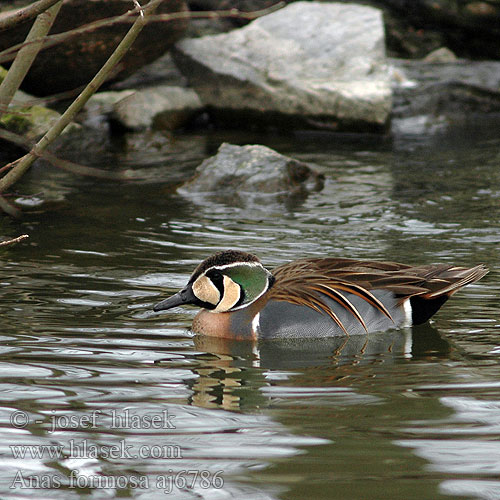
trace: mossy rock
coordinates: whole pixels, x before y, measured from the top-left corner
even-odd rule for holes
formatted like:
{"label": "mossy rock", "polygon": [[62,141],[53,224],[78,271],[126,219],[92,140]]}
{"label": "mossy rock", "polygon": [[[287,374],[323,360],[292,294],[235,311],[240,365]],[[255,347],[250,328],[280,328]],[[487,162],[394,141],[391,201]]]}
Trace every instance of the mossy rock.
{"label": "mossy rock", "polygon": [[[0,116],[0,127],[4,128],[23,137],[28,140],[35,140],[42,136],[59,118],[60,114],[53,110],[40,105],[29,105],[29,101],[33,101],[33,97],[23,92],[19,91],[15,95],[14,100],[14,104],[11,104],[8,111]],[[0,67],[0,84],[4,79],[8,72],[4,68]],[[69,127],[77,127],[75,123]]]}

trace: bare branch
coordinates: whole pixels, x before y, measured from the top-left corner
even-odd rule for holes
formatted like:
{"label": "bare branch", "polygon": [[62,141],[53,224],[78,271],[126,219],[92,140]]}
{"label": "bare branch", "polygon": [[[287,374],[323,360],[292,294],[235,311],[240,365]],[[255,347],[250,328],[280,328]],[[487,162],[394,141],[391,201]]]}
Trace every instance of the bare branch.
{"label": "bare branch", "polygon": [[156,14],[150,17],[150,22],[161,22],[170,21],[169,16],[175,16],[174,19],[182,19],[186,18],[193,19],[203,19],[232,18],[249,20],[253,20],[271,13],[282,8],[287,4],[283,1],[279,1],[274,4],[266,8],[252,11],[242,11],[235,8],[225,10],[213,11],[187,11],[168,14]]}
{"label": "bare branch", "polygon": [[[63,42],[73,37],[90,32],[94,31],[102,27],[110,26],[121,23],[133,23],[135,19],[134,16],[137,12],[143,12],[139,9],[135,8],[121,15],[108,18],[101,19],[62,33],[55,34],[47,36],[43,39],[44,43],[44,49],[48,48]],[[13,59],[15,55],[27,42],[22,42],[0,52],[0,63],[7,62]],[[37,43],[41,40],[34,40],[28,43]]]}
{"label": "bare branch", "polygon": [[0,193],[3,192],[20,179],[33,163],[60,134],[82,108],[89,99],[106,80],[110,73],[126,53],[145,25],[150,14],[153,13],[162,0],[151,0],[144,8],[144,17],[138,16],[135,22],[112,54],[96,75],[77,98],[72,103],[54,124],[29,152],[0,180]]}
{"label": "bare branch", "polygon": [[0,247],[9,245],[16,244],[30,237],[26,233],[15,238],[7,240],[0,241]]}
{"label": "bare branch", "polygon": [[46,150],[41,156],[53,165],[59,168],[78,175],[104,179],[119,181],[124,181],[139,180],[140,176],[134,176],[132,171],[125,170],[116,172],[103,170],[98,168],[83,165],[59,158]]}
{"label": "bare branch", "polygon": [[[233,18],[251,20],[261,17],[281,8],[285,6],[285,2],[280,1],[268,8],[249,12],[245,12],[233,9],[217,11],[203,12],[186,11],[170,13],[151,15],[147,18],[149,23],[158,22],[168,22],[185,19],[203,19],[226,18]],[[73,37],[90,32],[105,26],[109,26],[121,23],[130,23],[134,21],[131,17],[137,10],[133,10],[119,16],[99,20],[62,33],[55,34],[45,37],[44,48],[45,49],[66,41]],[[23,42],[13,46],[0,52],[0,63],[7,62],[13,59],[17,51],[21,49],[27,42]],[[29,43],[35,43],[35,41]]]}
{"label": "bare branch", "polygon": [[12,13],[5,13],[0,19],[0,31],[12,28],[28,20],[37,16],[59,1],[60,0],[40,0],[20,9],[19,9]]}
{"label": "bare branch", "polygon": [[60,0],[49,9],[38,16],[31,29],[26,39],[27,43],[36,40],[40,40],[39,42],[25,45],[18,53],[15,60],[4,79],[0,85],[0,117],[2,114],[2,109],[7,109],[15,93],[18,89],[42,46],[43,37],[48,33],[62,5],[62,0]]}
{"label": "bare branch", "polygon": [[[123,181],[140,180],[141,176],[134,176],[132,171],[120,171],[116,172],[104,170],[79,164],[59,158],[49,151],[41,151],[39,156],[54,166],[78,175],[86,176],[110,180]],[[19,135],[4,129],[0,129],[0,138],[30,151],[34,144]],[[5,171],[15,167],[20,160],[19,159],[0,168],[0,174]]]}

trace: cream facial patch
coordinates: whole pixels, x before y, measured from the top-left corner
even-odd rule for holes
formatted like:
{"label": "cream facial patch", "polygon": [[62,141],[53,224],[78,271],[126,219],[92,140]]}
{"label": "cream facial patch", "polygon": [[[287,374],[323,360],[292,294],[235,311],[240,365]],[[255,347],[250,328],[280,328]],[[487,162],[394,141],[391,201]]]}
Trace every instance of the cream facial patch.
{"label": "cream facial patch", "polygon": [[229,310],[237,304],[240,299],[241,294],[241,290],[240,286],[228,277],[229,276],[224,275],[223,282],[224,289],[224,293],[221,301],[214,310],[214,312],[224,312]]}
{"label": "cream facial patch", "polygon": [[214,305],[214,306],[218,304],[220,299],[220,292],[210,279],[203,275],[196,279],[192,286],[192,289],[195,296],[200,300]]}

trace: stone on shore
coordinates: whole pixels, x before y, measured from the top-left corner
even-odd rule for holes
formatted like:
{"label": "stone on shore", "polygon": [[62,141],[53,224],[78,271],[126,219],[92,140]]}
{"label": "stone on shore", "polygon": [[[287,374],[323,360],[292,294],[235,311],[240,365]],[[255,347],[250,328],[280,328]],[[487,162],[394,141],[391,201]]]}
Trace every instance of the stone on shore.
{"label": "stone on shore", "polygon": [[175,86],[160,85],[155,87],[141,89],[131,92],[122,99],[115,103],[111,118],[125,129],[134,130],[139,130],[152,127],[167,130],[174,130],[183,126],[196,114],[201,112],[203,107],[197,94],[191,89]]}
{"label": "stone on shore", "polygon": [[384,131],[388,125],[391,108],[391,86],[384,45],[384,28],[380,11],[374,8],[351,4],[308,2],[295,2],[278,11],[262,17],[244,27],[225,34],[183,40],[176,45],[174,56],[176,63],[216,119],[225,121],[232,127],[239,125],[251,127],[261,119],[283,128],[302,128],[361,131],[366,130]]}
{"label": "stone on shore", "polygon": [[191,194],[195,193],[212,194],[223,197],[226,201],[231,200],[237,203],[242,200],[247,201],[253,198],[272,198],[278,195],[303,195],[313,191],[318,191],[323,188],[324,176],[305,163],[283,155],[267,147],[260,145],[250,145],[240,146],[224,143],[220,146],[216,155],[205,160],[197,167],[194,177],[183,185],[178,191],[182,194]]}

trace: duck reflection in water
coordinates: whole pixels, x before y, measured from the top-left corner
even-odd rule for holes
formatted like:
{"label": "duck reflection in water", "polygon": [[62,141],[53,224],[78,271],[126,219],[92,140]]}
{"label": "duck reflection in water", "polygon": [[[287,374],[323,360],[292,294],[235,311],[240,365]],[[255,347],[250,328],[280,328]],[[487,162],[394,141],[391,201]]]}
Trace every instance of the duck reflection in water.
{"label": "duck reflection in water", "polygon": [[203,368],[193,369],[200,376],[192,386],[193,394],[190,401],[197,406],[238,411],[244,409],[267,406],[268,400],[264,389],[273,384],[268,375],[279,371],[293,373],[293,386],[306,386],[310,381],[310,371],[320,369],[323,375],[329,374],[334,379],[339,381],[350,374],[358,373],[359,367],[374,364],[406,363],[411,360],[434,358],[448,358],[452,349],[450,343],[441,337],[436,329],[429,324],[416,327],[361,336],[341,337],[314,339],[301,339],[297,338],[261,341],[242,341],[198,335],[193,338],[197,350],[205,352]]}

